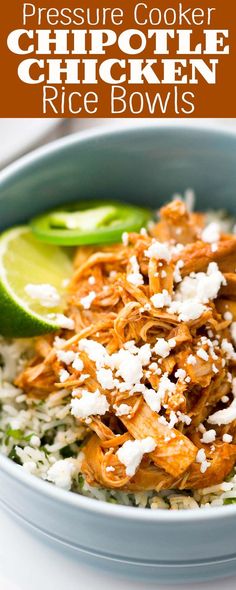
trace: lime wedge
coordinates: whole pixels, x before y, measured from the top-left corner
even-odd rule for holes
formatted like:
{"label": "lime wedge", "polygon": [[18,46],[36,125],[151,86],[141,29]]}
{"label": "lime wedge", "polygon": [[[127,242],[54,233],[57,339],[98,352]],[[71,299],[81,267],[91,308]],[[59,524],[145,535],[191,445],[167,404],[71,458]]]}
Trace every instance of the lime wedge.
{"label": "lime wedge", "polygon": [[65,298],[66,284],[72,273],[72,263],[68,255],[58,246],[48,245],[38,241],[28,227],[21,226],[14,228],[3,233],[0,238],[0,333],[7,337],[30,337],[57,330],[63,323],[63,310],[65,306]]}

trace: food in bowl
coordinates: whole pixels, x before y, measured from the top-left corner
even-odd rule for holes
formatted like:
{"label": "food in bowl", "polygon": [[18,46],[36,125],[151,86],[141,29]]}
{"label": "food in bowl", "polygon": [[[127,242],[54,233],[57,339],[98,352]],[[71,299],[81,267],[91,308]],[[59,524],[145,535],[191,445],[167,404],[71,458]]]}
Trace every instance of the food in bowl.
{"label": "food in bowl", "polygon": [[[84,221],[80,211],[57,211],[32,221],[31,229],[10,230],[2,239],[2,286],[0,292],[3,304],[14,311],[10,324],[3,317],[4,335],[0,343],[2,383],[1,389],[0,450],[29,472],[68,490],[110,502],[150,508],[176,509],[207,507],[236,502],[236,448],[235,439],[236,417],[236,276],[235,272],[236,236],[217,219],[212,221],[206,214],[190,212],[184,200],[176,198],[160,210],[159,221],[149,223],[150,213],[143,210],[142,227],[129,228],[130,210],[124,226],[111,209],[115,204],[93,204]],[[119,235],[108,235],[119,223]],[[24,253],[24,272],[19,263]],[[16,324],[18,339],[12,339]],[[93,208],[101,209],[93,219]],[[106,237],[102,237],[101,227],[106,228]],[[71,251],[76,242],[83,245]],[[80,242],[82,232],[88,236]]]}

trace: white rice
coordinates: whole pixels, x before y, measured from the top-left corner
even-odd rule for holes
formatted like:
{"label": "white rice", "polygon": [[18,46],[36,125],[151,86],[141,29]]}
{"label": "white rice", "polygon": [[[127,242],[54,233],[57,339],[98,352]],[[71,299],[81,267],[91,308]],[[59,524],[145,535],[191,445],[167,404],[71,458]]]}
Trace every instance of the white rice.
{"label": "white rice", "polygon": [[[10,342],[0,338],[0,452],[14,461],[22,465],[25,470],[38,477],[77,493],[104,501],[126,505],[155,509],[174,510],[196,509],[236,502],[236,472],[232,473],[226,482],[212,487],[187,493],[174,490],[160,492],[124,493],[124,492],[91,487],[86,482],[81,472],[81,463],[83,455],[82,446],[87,431],[83,426],[79,427],[70,411],[68,392],[64,389],[54,392],[45,400],[33,400],[29,398],[19,389],[13,385],[14,378],[23,367],[30,355],[31,340],[16,340]],[[59,471],[67,475],[63,479],[57,476]]]}

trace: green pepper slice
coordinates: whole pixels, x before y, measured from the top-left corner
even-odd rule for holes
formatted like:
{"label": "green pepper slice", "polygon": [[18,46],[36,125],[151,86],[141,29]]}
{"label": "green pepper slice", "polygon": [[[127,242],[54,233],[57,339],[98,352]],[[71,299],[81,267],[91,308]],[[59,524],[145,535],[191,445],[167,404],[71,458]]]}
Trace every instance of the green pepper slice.
{"label": "green pepper slice", "polygon": [[30,223],[31,229],[37,238],[47,243],[68,246],[84,245],[104,243],[111,243],[120,242],[123,232],[139,231],[141,228],[146,226],[148,221],[152,219],[152,214],[150,210],[140,207],[117,202],[94,201],[75,203],[50,211],[33,219]]}

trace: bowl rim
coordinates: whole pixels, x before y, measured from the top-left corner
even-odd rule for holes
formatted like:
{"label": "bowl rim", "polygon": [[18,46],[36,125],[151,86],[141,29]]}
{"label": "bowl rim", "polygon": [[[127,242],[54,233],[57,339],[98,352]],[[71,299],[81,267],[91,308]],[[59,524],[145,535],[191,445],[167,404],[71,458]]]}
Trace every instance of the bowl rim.
{"label": "bowl rim", "polygon": [[[104,501],[91,498],[75,493],[61,489],[50,483],[26,472],[21,466],[17,465],[6,456],[0,453],[0,469],[7,476],[17,479],[19,484],[25,485],[33,491],[69,507],[80,508],[85,511],[98,514],[102,516],[111,516],[117,519],[168,524],[175,523],[190,523],[211,520],[231,519],[236,513],[236,505],[212,507],[204,509],[191,509],[176,511],[159,509],[155,510],[109,503]],[[129,123],[118,128],[114,124],[108,127],[104,125],[98,129],[92,129],[80,131],[49,143],[30,152],[10,164],[0,172],[0,188],[17,173],[38,161],[54,153],[55,154],[74,145],[93,140],[114,135],[119,136],[142,131],[156,131],[160,129],[168,132],[193,132],[220,136],[236,138],[236,129],[227,128],[210,120],[200,124],[198,119],[181,122],[177,119],[168,121],[164,120],[153,121],[149,124],[145,121],[140,122],[136,125]]]}

